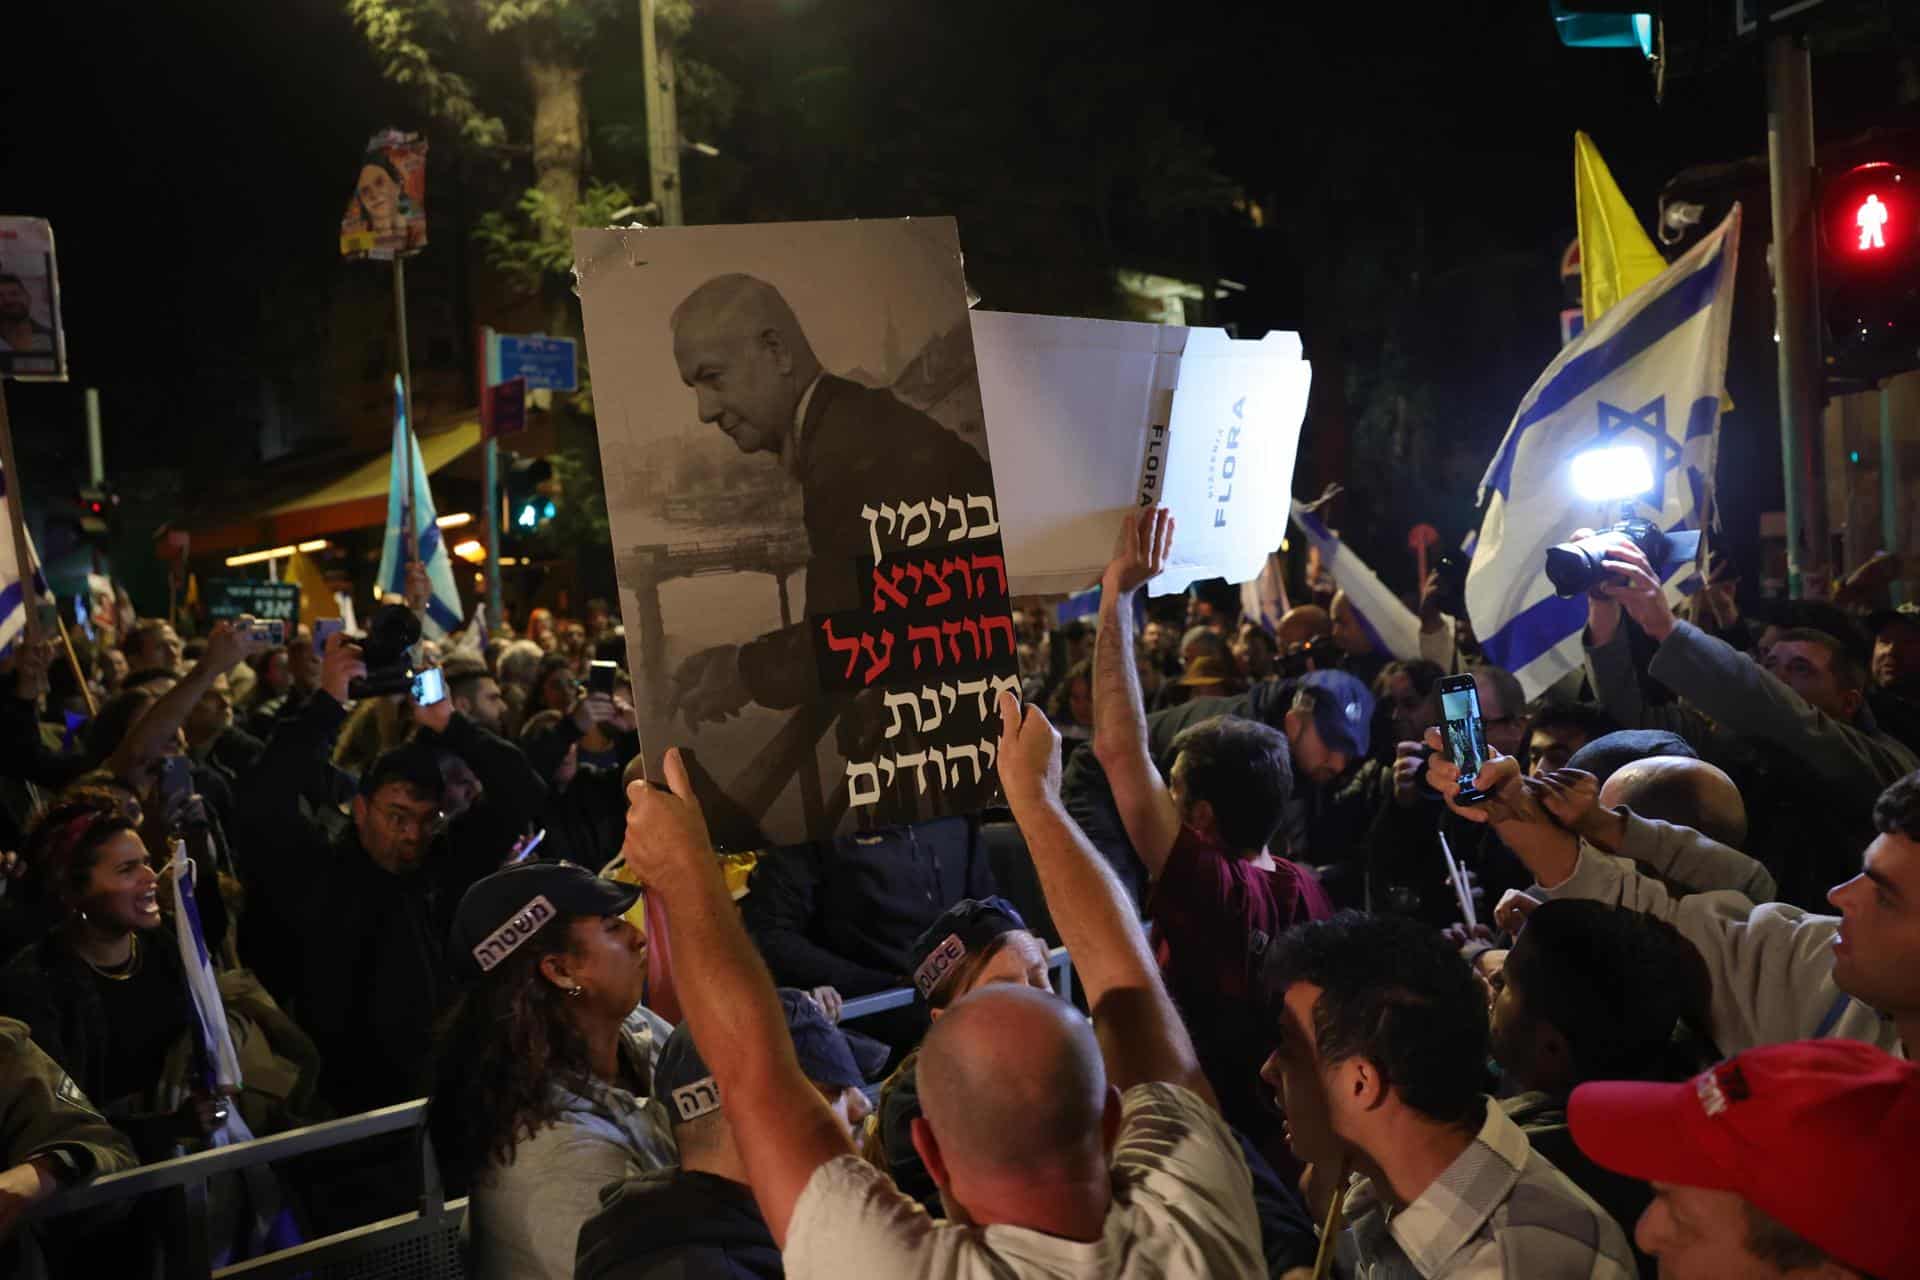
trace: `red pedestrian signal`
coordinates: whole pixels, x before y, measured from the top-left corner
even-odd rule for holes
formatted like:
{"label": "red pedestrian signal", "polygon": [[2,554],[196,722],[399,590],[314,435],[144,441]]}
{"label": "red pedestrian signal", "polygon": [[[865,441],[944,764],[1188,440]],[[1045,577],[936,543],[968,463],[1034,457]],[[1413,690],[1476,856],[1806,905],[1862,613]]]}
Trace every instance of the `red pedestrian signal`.
{"label": "red pedestrian signal", "polygon": [[1920,169],[1885,161],[1873,161],[1830,174],[1823,180],[1818,208],[1821,254],[1819,281],[1825,330],[1823,346],[1830,375],[1869,382],[1920,365]]}
{"label": "red pedestrian signal", "polygon": [[1860,228],[1860,236],[1857,247],[1860,251],[1865,251],[1885,248],[1884,228],[1889,216],[1887,207],[1880,199],[1877,193],[1869,193],[1856,214],[1855,221]]}

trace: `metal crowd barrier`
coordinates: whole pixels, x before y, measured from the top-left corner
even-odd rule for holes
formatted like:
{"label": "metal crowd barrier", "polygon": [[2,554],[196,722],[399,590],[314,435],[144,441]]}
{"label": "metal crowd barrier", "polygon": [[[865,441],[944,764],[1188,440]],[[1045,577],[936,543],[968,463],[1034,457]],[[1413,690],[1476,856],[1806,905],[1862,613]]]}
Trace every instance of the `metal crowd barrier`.
{"label": "metal crowd barrier", "polygon": [[[464,1280],[461,1233],[467,1198],[447,1199],[425,1126],[427,1100],[417,1099],[365,1113],[135,1168],[59,1195],[36,1216],[54,1217],[150,1195],[160,1197],[167,1228],[162,1244],[167,1277],[243,1277],[252,1280]],[[419,1209],[216,1270],[211,1265],[208,1235],[208,1181],[214,1177],[396,1132],[418,1132],[422,1179]],[[842,1024],[913,1003],[916,992],[907,986],[844,1001]],[[1066,948],[1051,950],[1047,959],[1057,994],[1072,999],[1072,967]]]}

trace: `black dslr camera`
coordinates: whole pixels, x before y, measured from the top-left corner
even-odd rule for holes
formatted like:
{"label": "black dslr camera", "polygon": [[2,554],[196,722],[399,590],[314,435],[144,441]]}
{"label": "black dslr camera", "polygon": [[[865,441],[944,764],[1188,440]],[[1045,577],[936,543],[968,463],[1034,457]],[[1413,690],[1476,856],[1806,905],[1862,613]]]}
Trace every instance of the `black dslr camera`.
{"label": "black dslr camera", "polygon": [[1284,679],[1293,679],[1303,676],[1312,670],[1328,670],[1337,666],[1342,656],[1341,650],[1330,636],[1321,636],[1313,639],[1291,652],[1280,657],[1277,666],[1279,675]]}
{"label": "black dslr camera", "polygon": [[1643,553],[1658,578],[1664,580],[1675,567],[1696,557],[1701,533],[1695,530],[1666,533],[1645,519],[1626,519],[1577,541],[1550,546],[1545,555],[1545,574],[1561,598],[1586,594],[1609,576],[1602,564],[1609,546],[1617,545],[1617,535],[1623,535]]}
{"label": "black dslr camera", "polygon": [[359,641],[367,674],[350,682],[349,697],[355,700],[406,692],[411,684],[409,652],[420,639],[421,627],[418,617],[404,605],[390,604],[378,607],[370,617],[366,633]]}

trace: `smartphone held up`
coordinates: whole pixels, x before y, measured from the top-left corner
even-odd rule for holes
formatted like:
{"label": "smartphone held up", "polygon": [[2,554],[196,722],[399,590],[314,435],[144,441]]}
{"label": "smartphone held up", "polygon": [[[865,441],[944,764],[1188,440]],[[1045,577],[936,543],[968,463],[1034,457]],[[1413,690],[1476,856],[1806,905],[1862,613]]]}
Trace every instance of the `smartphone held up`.
{"label": "smartphone held up", "polygon": [[447,696],[447,687],[443,672],[438,668],[427,668],[413,673],[410,689],[411,697],[416,704],[423,707],[435,705],[445,700]]}
{"label": "smartphone held up", "polygon": [[1442,728],[1449,757],[1457,767],[1460,789],[1455,799],[1456,803],[1471,804],[1484,801],[1488,796],[1473,785],[1479,769],[1489,760],[1489,752],[1473,676],[1464,674],[1443,678],[1438,684],[1441,706]]}

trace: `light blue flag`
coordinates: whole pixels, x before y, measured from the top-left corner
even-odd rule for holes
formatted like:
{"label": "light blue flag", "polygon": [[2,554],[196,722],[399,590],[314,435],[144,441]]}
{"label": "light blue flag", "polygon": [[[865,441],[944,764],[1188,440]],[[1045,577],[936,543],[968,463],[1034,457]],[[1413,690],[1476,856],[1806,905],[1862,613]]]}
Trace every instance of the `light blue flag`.
{"label": "light blue flag", "polygon": [[1317,515],[1295,500],[1292,507],[1293,523],[1320,553],[1322,563],[1354,609],[1360,623],[1373,642],[1376,650],[1401,661],[1420,657],[1420,625],[1417,615],[1397,596],[1384,585],[1364,561],[1344,545]]}
{"label": "light blue flag", "polygon": [[[461,626],[460,603],[449,554],[441,534],[422,456],[406,420],[402,385],[397,375],[395,379],[395,417],[386,532],[377,580],[381,594],[404,595],[406,559],[402,530],[411,526],[417,538],[417,557],[426,565],[432,590],[423,621],[423,631],[431,638],[440,639]],[[412,466],[415,508],[409,521],[405,512],[407,488],[405,466]]]}
{"label": "light blue flag", "polygon": [[[1720,226],[1658,276],[1617,304],[1556,356],[1523,400],[1480,487],[1486,510],[1465,588],[1468,612],[1487,661],[1515,673],[1529,699],[1582,665],[1586,599],[1557,597],[1544,572],[1545,551],[1581,527],[1604,528],[1625,515],[1621,499],[1606,501],[1580,493],[1574,482],[1574,459],[1591,451],[1633,447],[1643,452],[1653,485],[1631,502],[1631,513],[1669,532],[1697,531],[1710,515],[1718,421],[1725,375],[1740,222],[1737,204]],[[1669,567],[1667,589],[1674,597],[1693,570],[1691,558]]]}
{"label": "light blue flag", "polygon": [[[24,633],[29,604],[50,604],[54,601],[39,564],[37,551],[28,536],[28,553],[33,562],[34,598],[31,602],[23,589],[13,541],[8,530],[10,515],[0,506],[0,654],[10,649]],[[16,500],[8,477],[0,474],[0,504]]]}

